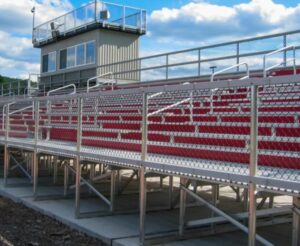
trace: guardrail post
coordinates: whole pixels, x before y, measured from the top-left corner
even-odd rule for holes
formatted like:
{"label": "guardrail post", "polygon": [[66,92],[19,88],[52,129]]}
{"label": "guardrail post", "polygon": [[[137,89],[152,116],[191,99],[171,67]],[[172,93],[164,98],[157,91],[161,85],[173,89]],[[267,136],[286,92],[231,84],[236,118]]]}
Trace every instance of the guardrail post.
{"label": "guardrail post", "polygon": [[76,173],[76,183],[75,202],[75,216],[78,218],[80,215],[80,192],[81,184],[80,186],[81,180],[81,171],[80,156],[81,146],[81,142],[82,134],[81,136],[82,130],[82,114],[83,98],[81,97],[77,99],[78,101],[78,110],[77,129],[77,154],[75,159]]}
{"label": "guardrail post", "polygon": [[20,81],[18,81],[17,90],[17,94],[19,97],[20,93]]}
{"label": "guardrail post", "polygon": [[[250,148],[250,158],[249,173],[250,177],[255,177],[257,172],[257,159],[258,161],[257,152],[257,148],[258,126],[258,118],[257,114],[258,110],[258,89],[257,85],[251,85],[251,115]],[[255,194],[256,188],[256,184],[251,179],[248,186],[249,200],[249,225],[248,246],[255,246],[256,230],[256,198]]]}
{"label": "guardrail post", "polygon": [[202,75],[201,74],[201,49],[199,49],[198,52],[198,76]]}
{"label": "guardrail post", "polygon": [[169,55],[166,55],[166,81],[169,77]]}
{"label": "guardrail post", "polygon": [[97,1],[99,0],[95,0],[94,3],[94,19],[96,23],[97,20]]}
{"label": "guardrail post", "polygon": [[12,86],[11,81],[9,84],[9,96],[11,94]]}
{"label": "guardrail post", "polygon": [[141,8],[140,13],[140,33],[142,33],[143,27],[143,11]]}
{"label": "guardrail post", "polygon": [[122,26],[123,30],[125,30],[126,22],[126,8],[124,5],[122,8]]}
{"label": "guardrail post", "polygon": [[[238,41],[236,44],[236,64],[239,64],[240,62],[240,44]],[[241,71],[240,70],[240,68],[238,65],[237,67],[237,72]]]}
{"label": "guardrail post", "polygon": [[[145,167],[143,163],[142,162],[142,166],[141,166],[139,171],[140,185],[140,223],[139,227],[140,233],[140,245],[144,245],[145,235],[145,227],[146,205],[146,199],[147,191],[145,173]],[[147,93],[143,93],[143,105],[142,126],[142,140],[141,161],[145,161],[147,157],[147,145],[148,119],[147,121],[148,115],[148,97]]]}
{"label": "guardrail post", "polygon": [[[287,63],[287,51],[285,50],[283,54],[283,59],[284,67],[286,67]],[[286,35],[287,34],[283,35],[283,47],[286,47],[287,45],[287,36]]]}

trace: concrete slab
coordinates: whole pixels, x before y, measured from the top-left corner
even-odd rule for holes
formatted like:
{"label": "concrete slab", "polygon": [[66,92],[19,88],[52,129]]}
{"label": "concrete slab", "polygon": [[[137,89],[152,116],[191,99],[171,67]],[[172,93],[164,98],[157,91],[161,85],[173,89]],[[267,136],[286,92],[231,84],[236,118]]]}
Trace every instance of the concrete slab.
{"label": "concrete slab", "polygon": [[[56,219],[70,226],[91,236],[98,238],[106,244],[117,246],[131,246],[138,245],[139,225],[139,213],[134,213],[121,215],[117,214],[110,216],[98,217],[82,219],[75,219],[75,206],[74,199],[44,200],[34,201],[32,189],[32,185],[22,185],[25,180],[19,179],[11,179],[10,182],[14,181],[17,184],[22,184],[18,186],[4,188],[2,179],[0,179],[0,195],[8,197],[40,212]],[[158,212],[148,212],[146,218],[146,234],[152,234],[174,232],[178,231],[178,210],[162,210]],[[179,241],[162,245],[172,246],[211,245],[247,245],[247,237],[244,233],[234,232],[211,237],[207,237],[182,241]],[[242,211],[242,204],[234,201],[234,196],[230,189],[222,189],[220,208],[225,211],[233,213]],[[102,211],[107,211],[107,205],[99,199],[95,198],[84,198],[81,202],[81,212]],[[117,198],[117,209],[138,208],[138,194],[133,194],[129,195],[123,195]],[[148,207],[158,206],[161,207],[167,205],[167,194],[163,192],[148,193]],[[266,230],[261,232],[265,233],[268,239],[273,238],[276,242],[290,242],[289,236],[290,232],[288,228],[281,229],[273,235],[273,226],[271,231]],[[200,206],[187,209],[187,219],[194,219],[207,218],[211,213],[206,207]],[[39,194],[46,195],[62,194],[62,186],[39,186]],[[209,190],[201,189],[207,191],[203,194],[207,199],[211,199]],[[103,191],[107,193],[109,186],[103,185]],[[287,203],[285,199],[283,204]]]}

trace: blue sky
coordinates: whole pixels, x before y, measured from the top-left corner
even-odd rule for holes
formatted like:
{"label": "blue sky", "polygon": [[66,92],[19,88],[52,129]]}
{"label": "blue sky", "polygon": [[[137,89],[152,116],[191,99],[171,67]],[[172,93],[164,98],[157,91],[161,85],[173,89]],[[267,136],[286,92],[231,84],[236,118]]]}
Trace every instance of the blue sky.
{"label": "blue sky", "polygon": [[[141,56],[194,47],[252,36],[297,29],[300,18],[300,3],[296,0],[199,0],[107,0],[110,2],[143,8],[147,10],[148,16],[148,33],[141,40]],[[20,0],[16,1],[6,0],[0,0],[0,74],[16,77],[27,77],[29,72],[38,73],[40,60],[39,49],[32,49],[31,38],[31,29],[32,17],[30,10],[33,5],[34,0]],[[41,23],[67,12],[88,2],[84,0],[35,0],[37,22]]]}

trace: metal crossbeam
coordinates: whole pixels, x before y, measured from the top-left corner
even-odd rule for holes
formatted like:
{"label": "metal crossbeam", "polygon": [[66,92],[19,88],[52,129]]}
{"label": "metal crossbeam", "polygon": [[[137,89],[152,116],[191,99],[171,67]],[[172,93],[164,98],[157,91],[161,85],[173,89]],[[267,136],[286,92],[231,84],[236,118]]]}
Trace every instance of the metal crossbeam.
{"label": "metal crossbeam", "polygon": [[[193,192],[189,190],[189,189],[182,185],[181,184],[181,189],[182,189],[194,198],[202,203],[217,214],[223,217],[228,221],[234,225],[236,226],[247,234],[249,233],[249,231],[247,227],[241,223],[231,216],[227,214],[213,205],[212,204]],[[256,240],[257,240],[263,244],[264,245],[270,246],[274,245],[262,237],[256,234],[255,236]]]}
{"label": "metal crossbeam", "polygon": [[[21,163],[18,162],[14,156],[10,153],[10,158],[14,161],[16,165],[15,167],[18,167],[26,177],[30,180],[31,183],[32,181],[32,177],[25,169],[21,164]],[[11,171],[14,167],[11,167],[10,169]]]}
{"label": "metal crossbeam", "polygon": [[[92,184],[82,177],[80,177],[81,182],[85,185],[91,190],[102,200],[109,206],[111,206],[111,201],[110,201],[94,187]],[[76,174],[76,170],[73,168],[67,165],[65,166],[67,166],[69,170],[75,174]]]}

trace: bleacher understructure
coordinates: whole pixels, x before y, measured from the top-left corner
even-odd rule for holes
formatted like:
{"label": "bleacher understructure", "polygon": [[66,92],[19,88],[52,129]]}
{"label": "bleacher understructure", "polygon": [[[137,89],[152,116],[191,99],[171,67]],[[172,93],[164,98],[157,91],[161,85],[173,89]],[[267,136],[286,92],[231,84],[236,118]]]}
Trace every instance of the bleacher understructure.
{"label": "bleacher understructure", "polygon": [[[136,84],[130,87],[114,85],[114,90],[110,86],[86,93],[76,93],[20,98],[3,104],[1,119],[0,143],[4,149],[4,176],[5,184],[9,183],[9,179],[17,169],[32,182],[34,193],[37,199],[43,195],[38,192],[41,170],[46,168],[53,175],[55,184],[60,174],[63,178],[64,192],[63,196],[67,196],[71,185],[75,190],[75,214],[77,218],[96,215],[98,212],[82,213],[80,209],[80,202],[84,185],[93,194],[107,204],[107,212],[102,211],[100,215],[114,214],[117,192],[124,189],[137,176],[139,181],[140,244],[144,244],[147,238],[145,234],[145,225],[147,194],[147,178],[158,176],[162,180],[168,178],[169,209],[173,208],[177,200],[179,207],[179,238],[184,236],[189,227],[201,226],[202,221],[186,221],[187,196],[191,196],[211,209],[215,213],[249,234],[249,245],[254,245],[256,240],[265,245],[271,245],[268,241],[256,234],[256,209],[260,209],[256,202],[256,198],[263,193],[263,202],[269,199],[270,210],[266,210],[259,213],[272,216],[276,213],[276,209],[272,209],[272,203],[275,195],[288,195],[293,197],[293,244],[298,245],[300,200],[300,78],[295,66],[280,76],[245,77],[241,79],[214,80],[214,73],[210,82],[189,82],[178,79],[176,84],[166,86],[162,85]],[[239,198],[241,189],[246,210],[249,214],[247,226],[233,216],[226,214],[218,208],[219,186],[231,186]],[[212,200],[208,201],[197,194],[197,187],[204,184],[212,185]],[[95,183],[103,180],[110,180],[110,195],[103,194],[95,187]],[[174,184],[172,179],[180,177],[180,197],[173,197]],[[121,184],[122,170],[132,170],[132,175]],[[212,217],[211,224],[217,223]]]}

